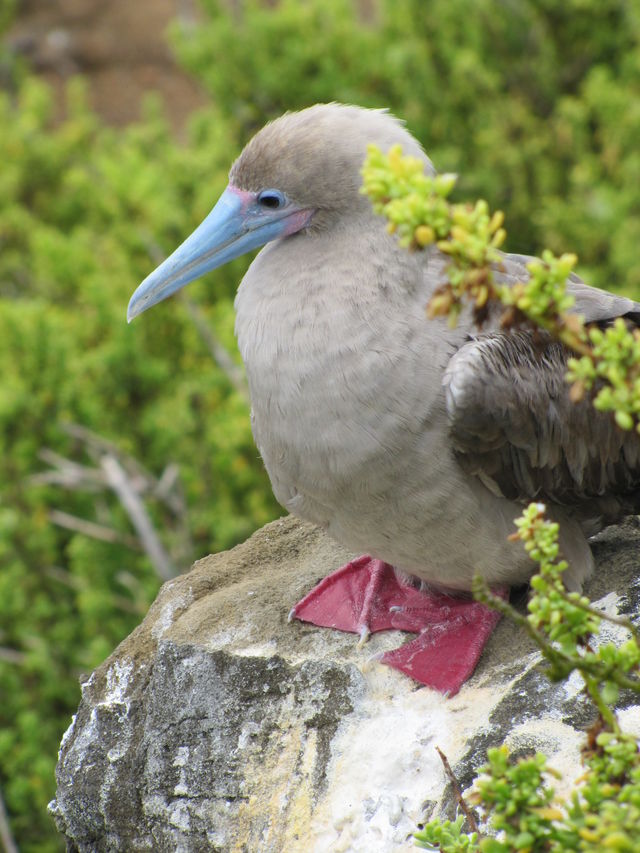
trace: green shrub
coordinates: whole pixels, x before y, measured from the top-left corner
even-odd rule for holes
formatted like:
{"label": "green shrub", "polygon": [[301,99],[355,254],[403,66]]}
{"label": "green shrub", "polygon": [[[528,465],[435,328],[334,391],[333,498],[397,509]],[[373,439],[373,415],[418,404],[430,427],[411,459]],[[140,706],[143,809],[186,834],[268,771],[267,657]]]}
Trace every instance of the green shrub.
{"label": "green shrub", "polygon": [[[187,500],[193,557],[234,544],[278,512],[250,436],[246,403],[212,359],[179,300],[171,300],[129,328],[123,321],[128,298],[135,286],[207,213],[225,183],[228,166],[252,132],[270,117],[323,99],[390,107],[424,143],[438,169],[461,174],[460,195],[484,198],[508,215],[510,248],[537,253],[546,244],[556,252],[576,250],[591,281],[640,293],[639,220],[639,20],[633,4],[611,0],[536,0],[463,2],[459,0],[320,0],[237,3],[203,0],[204,22],[190,31],[174,28],[173,42],[181,59],[211,92],[214,106],[193,119],[184,146],[176,145],[158,108],[150,104],[142,121],[122,131],[107,129],[85,106],[81,85],[71,87],[67,118],[54,127],[48,90],[28,76],[0,100],[0,353],[3,369],[0,418],[0,783],[22,851],[61,849],[45,807],[54,790],[53,772],[59,740],[78,701],[77,673],[92,669],[137,622],[157,590],[158,580],[146,557],[120,543],[100,542],[50,524],[52,508],[132,534],[129,523],[114,496],[66,491],[30,479],[48,466],[38,455],[45,448],[92,465],[64,424],[77,423],[110,440],[156,475],[175,461]],[[234,353],[232,296],[247,261],[240,260],[188,289],[221,341]],[[15,0],[1,6],[0,29],[6,26]],[[167,512],[151,503],[153,518],[161,528]]]}
{"label": "green shrub", "polygon": [[479,0],[378,0],[364,4],[351,0],[282,0],[275,4],[252,0],[233,5],[225,0],[200,0],[208,18],[197,29],[174,28],[174,45],[184,65],[200,78],[243,141],[268,119],[318,101],[344,101],[372,107],[390,107],[422,142],[439,171],[458,172],[462,198],[485,198],[492,209],[503,209],[510,224],[508,249],[536,254],[546,246],[556,253],[576,251],[584,264],[581,272],[594,281],[640,294],[639,221],[640,51],[640,19],[634,5],[620,0],[573,0],[560,4],[547,0]]}
{"label": "green shrub", "polygon": [[[175,145],[157,108],[149,109],[145,121],[122,132],[105,128],[85,107],[81,85],[70,90],[68,116],[57,128],[50,124],[51,99],[45,86],[27,77],[16,96],[0,95],[0,160],[0,362],[4,367],[0,398],[0,648],[0,784],[22,851],[59,849],[45,806],[54,793],[53,773],[59,740],[79,699],[78,674],[91,671],[139,621],[156,593],[160,582],[147,557],[123,544],[98,541],[51,524],[48,515],[53,508],[131,536],[130,524],[114,494],[59,489],[32,479],[48,467],[38,455],[46,448],[85,465],[93,464],[63,426],[75,422],[111,441],[158,476],[171,461],[179,466],[193,547],[179,567],[186,570],[192,559],[236,544],[278,513],[251,437],[247,403],[215,364],[179,301],[162,308],[150,323],[125,324],[127,298],[161,253],[170,249],[205,215],[225,181],[229,153],[219,142],[220,127],[212,116],[199,120],[193,141],[183,149]],[[206,298],[205,317],[228,347],[234,347],[232,297],[240,271],[238,266],[215,277],[215,290]],[[152,504],[153,517],[162,531],[167,515]]]}

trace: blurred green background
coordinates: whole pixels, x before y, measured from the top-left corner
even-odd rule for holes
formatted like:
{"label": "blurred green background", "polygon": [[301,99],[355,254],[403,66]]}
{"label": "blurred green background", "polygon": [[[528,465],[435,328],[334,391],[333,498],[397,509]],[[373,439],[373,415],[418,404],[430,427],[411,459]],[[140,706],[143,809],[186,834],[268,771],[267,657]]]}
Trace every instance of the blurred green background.
{"label": "blurred green background", "polygon": [[[233,334],[233,294],[248,261],[236,261],[127,327],[124,311],[134,286],[205,216],[225,185],[227,168],[255,129],[284,111],[331,99],[392,109],[424,144],[438,170],[459,172],[458,198],[484,197],[507,215],[508,249],[537,254],[543,247],[580,254],[580,273],[592,284],[640,297],[640,8],[638,0],[358,0],[200,0],[137,0],[137,28],[117,17],[124,4],[74,0],[43,3],[0,0],[0,365],[0,788],[14,839],[22,851],[63,850],[45,806],[53,796],[57,746],[79,700],[78,676],[90,672],[143,617],[165,573],[186,569],[194,558],[232,546],[279,513],[250,435],[248,409]],[[132,494],[154,532],[156,557],[125,501]],[[151,36],[175,12],[166,43]],[[73,42],[79,20],[93,37]],[[138,111],[139,95],[158,87],[165,95],[145,97]],[[146,74],[139,58],[149,55],[155,72]],[[111,76],[99,76],[112,56]]]}

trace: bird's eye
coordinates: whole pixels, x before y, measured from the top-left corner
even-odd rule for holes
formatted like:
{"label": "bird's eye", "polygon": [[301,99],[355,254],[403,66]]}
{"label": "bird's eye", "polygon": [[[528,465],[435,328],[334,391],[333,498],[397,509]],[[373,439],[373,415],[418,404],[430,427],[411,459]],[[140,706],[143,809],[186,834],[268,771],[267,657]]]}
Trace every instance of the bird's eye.
{"label": "bird's eye", "polygon": [[277,209],[283,207],[285,204],[285,197],[280,191],[273,189],[265,189],[259,193],[257,198],[258,204],[262,207],[272,209]]}

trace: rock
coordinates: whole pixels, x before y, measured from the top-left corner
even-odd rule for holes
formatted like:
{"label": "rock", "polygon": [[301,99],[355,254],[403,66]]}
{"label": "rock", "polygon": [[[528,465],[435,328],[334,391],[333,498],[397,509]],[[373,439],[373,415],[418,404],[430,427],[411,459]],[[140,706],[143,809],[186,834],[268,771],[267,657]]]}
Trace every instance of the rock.
{"label": "rock", "polygon": [[[540,656],[515,626],[503,620],[491,640],[476,674],[454,699],[446,699],[378,663],[372,656],[398,644],[398,633],[377,634],[360,650],[354,636],[287,621],[288,609],[321,577],[351,557],[317,528],[289,517],[266,526],[240,547],[197,562],[190,572],[165,584],[144,621],[83,684],[81,705],[62,743],[57,771],[58,791],[50,808],[71,851],[316,851],[377,851],[413,851],[412,832],[435,813],[453,816],[455,808],[435,746],[443,749],[464,789],[470,783],[489,746],[507,742],[515,753],[545,751],[568,784],[580,774],[581,731],[594,717],[580,693],[579,679],[552,686],[537,668]],[[602,533],[594,547],[599,571],[586,590],[599,607],[637,614],[640,601],[637,556],[640,533],[635,523]],[[620,714],[627,729],[640,734],[640,705],[625,697]]]}

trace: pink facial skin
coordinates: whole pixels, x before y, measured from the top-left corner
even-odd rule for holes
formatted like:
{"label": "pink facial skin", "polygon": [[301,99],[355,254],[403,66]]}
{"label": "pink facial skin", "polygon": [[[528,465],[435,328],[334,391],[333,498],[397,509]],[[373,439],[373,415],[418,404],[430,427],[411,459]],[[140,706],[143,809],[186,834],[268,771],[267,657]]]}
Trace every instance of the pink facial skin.
{"label": "pink facial skin", "polygon": [[[282,217],[286,223],[281,236],[286,237],[298,232],[307,226],[316,211],[312,209],[297,209],[293,206],[291,210],[287,215],[286,209],[282,209]],[[229,183],[228,190],[240,199],[242,206],[240,211],[242,215],[246,215],[250,207],[256,203],[258,195],[257,193],[241,189]]]}

